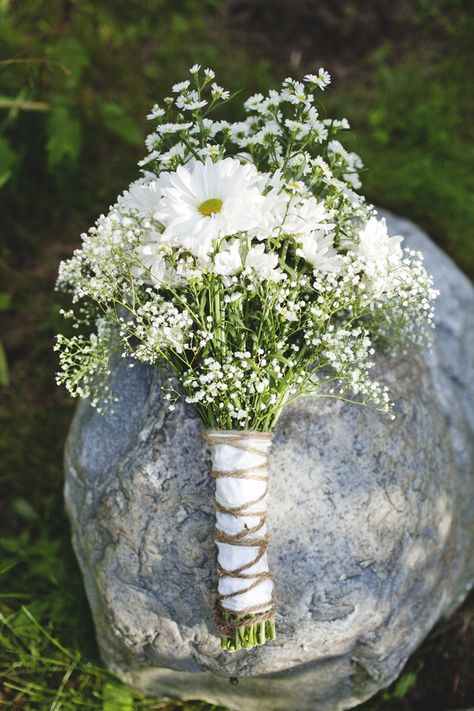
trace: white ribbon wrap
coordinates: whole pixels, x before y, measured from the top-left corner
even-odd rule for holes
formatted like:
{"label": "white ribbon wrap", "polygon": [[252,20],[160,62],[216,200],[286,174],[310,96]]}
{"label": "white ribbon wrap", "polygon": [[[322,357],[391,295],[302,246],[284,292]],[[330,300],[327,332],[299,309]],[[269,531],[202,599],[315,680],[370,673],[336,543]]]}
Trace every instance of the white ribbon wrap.
{"label": "white ribbon wrap", "polygon": [[[215,496],[218,557],[220,572],[218,591],[220,596],[229,596],[219,600],[220,607],[235,614],[242,614],[254,607],[262,613],[273,608],[273,582],[269,573],[266,551],[267,529],[265,522],[267,491],[267,459],[272,439],[264,435],[252,437],[250,432],[240,437],[238,432],[214,431],[207,436],[212,448],[213,472],[216,482]],[[240,540],[235,544],[218,539],[238,536]],[[254,584],[251,589],[241,592]],[[234,509],[235,514],[228,511]],[[234,572],[234,576],[226,574]]]}

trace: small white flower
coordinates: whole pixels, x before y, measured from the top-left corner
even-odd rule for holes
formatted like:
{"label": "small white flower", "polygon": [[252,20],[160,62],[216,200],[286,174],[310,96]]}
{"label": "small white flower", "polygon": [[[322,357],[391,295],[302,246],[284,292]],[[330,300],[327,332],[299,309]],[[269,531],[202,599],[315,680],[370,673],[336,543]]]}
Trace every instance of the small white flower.
{"label": "small white flower", "polygon": [[203,133],[213,137],[222,129],[221,123],[207,118],[203,118],[201,124],[201,125],[196,123],[191,127],[190,133],[194,135]]}
{"label": "small white flower", "polygon": [[168,167],[171,165],[175,166],[179,159],[185,155],[186,147],[180,142],[173,145],[170,150],[160,154],[159,156],[159,160],[162,167]]}
{"label": "small white flower", "polygon": [[323,122],[325,125],[333,128],[346,130],[350,129],[350,125],[347,119],[343,118],[344,119],[324,119]]}
{"label": "small white flower", "polygon": [[188,88],[190,84],[190,80],[186,80],[181,82],[177,83],[172,86],[172,91],[176,93],[180,93]]}
{"label": "small white flower", "polygon": [[198,74],[202,66],[196,63],[189,69],[189,72],[193,75],[194,75]]}
{"label": "small white flower", "polygon": [[199,98],[198,92],[192,91],[184,95],[180,95],[176,100],[176,106],[181,109],[186,110],[193,111],[202,108],[208,104],[207,100]]}
{"label": "small white flower", "polygon": [[217,158],[221,156],[222,147],[217,144],[212,145],[208,145],[203,148],[198,150],[199,156],[204,159],[209,157],[212,158]]}
{"label": "small white flower", "polygon": [[343,146],[338,140],[331,140],[328,144],[327,148],[329,153],[333,156],[337,158],[341,158],[347,161],[349,160],[349,154]]}
{"label": "small white flower", "polygon": [[177,133],[181,131],[185,131],[189,129],[193,125],[190,121],[186,123],[167,123],[159,124],[156,128],[156,133],[160,134]]}
{"label": "small white flower", "polygon": [[329,85],[331,81],[331,77],[329,73],[322,68],[320,68],[317,75],[313,74],[307,74],[304,78],[305,81],[316,86],[322,90],[323,90]]}
{"label": "small white flower", "polygon": [[311,124],[312,140],[321,143],[326,140],[328,135],[328,131],[321,122],[314,122]]}
{"label": "small white flower", "polygon": [[361,189],[362,183],[357,172],[352,173],[347,173],[343,174],[343,178],[346,183],[354,190]]}
{"label": "small white flower", "polygon": [[310,132],[312,127],[308,122],[304,122],[288,119],[285,120],[285,125],[295,136],[297,140],[302,140]]}
{"label": "small white flower", "polygon": [[280,316],[286,321],[294,322],[298,321],[298,314],[283,307],[280,311]]}
{"label": "small white flower", "polygon": [[204,71],[204,73],[207,79],[211,80],[215,78],[215,71],[210,68],[205,68]]}
{"label": "small white flower", "polygon": [[303,83],[294,80],[288,77],[283,83],[283,88],[280,96],[282,101],[286,101],[293,104],[307,103],[310,99],[306,93],[306,89]]}
{"label": "small white flower", "polygon": [[157,104],[155,104],[152,109],[150,113],[146,116],[148,120],[152,120],[160,118],[164,116],[166,112],[163,108],[162,108]]}
{"label": "small white flower", "polygon": [[260,132],[256,134],[256,138],[257,142],[261,138],[263,140],[268,137],[279,136],[282,132],[281,128],[278,123],[274,120],[269,120],[265,122],[265,123]]}
{"label": "small white flower", "polygon": [[159,158],[160,157],[160,153],[158,150],[154,150],[150,153],[144,158],[138,162],[138,166],[142,167],[147,165],[149,163]]}
{"label": "small white flower", "polygon": [[230,94],[230,92],[226,90],[222,87],[215,83],[211,83],[211,93],[213,98],[217,100],[218,99],[220,99],[225,100],[229,98]]}
{"label": "small white flower", "polygon": [[307,187],[303,180],[290,179],[284,186],[294,195],[302,195],[307,193]]}
{"label": "small white flower", "polygon": [[246,100],[244,104],[245,109],[249,111],[259,110],[264,102],[264,98],[261,92],[253,95]]}

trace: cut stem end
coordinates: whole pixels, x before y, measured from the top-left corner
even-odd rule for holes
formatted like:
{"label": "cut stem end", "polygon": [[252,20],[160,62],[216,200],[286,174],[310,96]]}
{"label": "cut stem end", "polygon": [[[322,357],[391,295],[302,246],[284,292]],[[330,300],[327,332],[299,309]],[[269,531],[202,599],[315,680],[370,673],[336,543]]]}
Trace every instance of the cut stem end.
{"label": "cut stem end", "polygon": [[[259,621],[257,616],[248,615],[241,616],[221,611],[222,621],[230,626],[236,623],[241,623],[245,620],[247,624],[236,626],[232,634],[221,636],[221,649],[230,652],[234,652],[240,649],[251,649],[264,644],[268,641],[274,640],[276,636],[275,625],[274,619]],[[251,620],[255,617],[255,621]]]}

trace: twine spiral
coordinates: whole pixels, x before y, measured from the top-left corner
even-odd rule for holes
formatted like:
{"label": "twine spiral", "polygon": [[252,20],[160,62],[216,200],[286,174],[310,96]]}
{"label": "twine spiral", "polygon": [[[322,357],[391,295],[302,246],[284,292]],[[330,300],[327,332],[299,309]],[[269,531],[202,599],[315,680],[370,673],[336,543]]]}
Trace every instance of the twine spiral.
{"label": "twine spiral", "polygon": [[269,543],[268,535],[257,538],[256,534],[266,525],[266,512],[263,506],[261,512],[252,508],[266,497],[268,490],[268,476],[267,471],[268,449],[263,451],[251,445],[248,440],[262,440],[271,441],[273,434],[263,432],[223,430],[208,430],[204,436],[207,442],[212,446],[225,445],[257,455],[265,460],[261,464],[243,469],[223,470],[213,467],[211,475],[215,480],[226,477],[265,482],[265,489],[261,495],[235,507],[226,507],[214,498],[213,503],[216,511],[238,517],[251,516],[259,519],[254,526],[246,527],[234,534],[230,534],[216,527],[215,541],[235,546],[255,547],[256,551],[254,558],[240,567],[230,570],[224,568],[219,563],[217,570],[219,578],[229,577],[252,582],[237,591],[226,594],[218,594],[215,606],[216,622],[221,634],[225,636],[232,636],[238,628],[248,625],[250,615],[252,624],[273,619],[276,606],[274,596],[267,602],[249,606],[236,612],[225,605],[226,601],[233,599],[255,588],[266,580],[273,580],[269,571],[253,573],[246,572],[253,566],[258,563],[267,551]]}

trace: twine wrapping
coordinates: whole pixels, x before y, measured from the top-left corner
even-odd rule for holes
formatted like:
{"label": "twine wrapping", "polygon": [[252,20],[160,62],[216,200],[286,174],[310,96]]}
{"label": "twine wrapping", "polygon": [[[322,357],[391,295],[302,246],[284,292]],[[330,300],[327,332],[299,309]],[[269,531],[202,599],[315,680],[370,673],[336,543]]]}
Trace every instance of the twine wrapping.
{"label": "twine wrapping", "polygon": [[273,619],[275,611],[275,600],[273,596],[273,580],[268,568],[267,553],[269,541],[266,526],[266,501],[268,489],[268,476],[267,461],[272,438],[271,433],[249,431],[211,430],[205,433],[205,438],[212,448],[213,462],[212,476],[216,482],[216,495],[213,501],[216,511],[216,543],[218,547],[218,596],[215,607],[217,624],[222,635],[231,637],[239,627],[249,625],[249,619],[236,619],[244,616],[251,616],[251,624]]}

